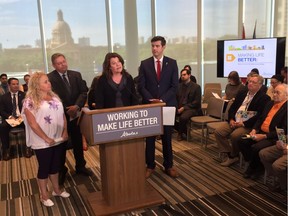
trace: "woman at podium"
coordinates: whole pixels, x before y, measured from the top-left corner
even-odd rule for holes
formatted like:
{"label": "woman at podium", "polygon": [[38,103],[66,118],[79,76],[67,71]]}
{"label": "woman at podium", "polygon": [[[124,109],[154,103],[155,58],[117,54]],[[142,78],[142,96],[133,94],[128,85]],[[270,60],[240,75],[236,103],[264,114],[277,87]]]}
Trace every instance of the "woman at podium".
{"label": "woman at podium", "polygon": [[132,77],[124,68],[124,61],[122,57],[117,53],[108,53],[105,57],[103,64],[103,73],[99,78],[95,93],[95,97],[96,109],[121,107],[126,106],[137,105],[139,100],[137,96],[134,82]]}

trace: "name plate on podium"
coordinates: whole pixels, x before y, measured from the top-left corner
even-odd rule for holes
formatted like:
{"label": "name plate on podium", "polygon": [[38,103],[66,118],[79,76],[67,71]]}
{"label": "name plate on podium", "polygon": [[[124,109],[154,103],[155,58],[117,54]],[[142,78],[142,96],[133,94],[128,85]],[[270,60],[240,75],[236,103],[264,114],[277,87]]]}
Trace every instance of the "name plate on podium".
{"label": "name plate on podium", "polygon": [[[83,121],[81,121],[80,125],[82,133],[88,138],[91,144],[96,144],[105,143],[113,141],[118,141],[130,139],[140,138],[162,134],[163,132],[163,128],[162,105],[155,106],[151,105],[139,105],[137,106],[132,106],[116,108],[107,109],[95,110],[84,109],[83,112],[90,115],[90,123],[83,125]],[[92,134],[86,134],[91,129]],[[83,131],[83,126],[85,128]]]}

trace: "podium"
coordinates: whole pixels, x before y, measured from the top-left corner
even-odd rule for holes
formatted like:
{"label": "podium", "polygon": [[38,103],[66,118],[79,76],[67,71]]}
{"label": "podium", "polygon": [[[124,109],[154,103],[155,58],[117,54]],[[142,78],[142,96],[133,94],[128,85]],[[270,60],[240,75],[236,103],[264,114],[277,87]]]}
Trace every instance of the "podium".
{"label": "podium", "polygon": [[79,121],[81,132],[92,145],[99,145],[100,162],[102,189],[101,191],[92,193],[87,196],[88,203],[95,215],[111,215],[125,212],[145,207],[162,203],[166,200],[145,180],[145,147],[144,138],[150,136],[155,136],[163,133],[163,129],[162,108],[166,103],[159,103],[153,104],[132,106],[97,110],[90,110],[87,108],[83,108]]}

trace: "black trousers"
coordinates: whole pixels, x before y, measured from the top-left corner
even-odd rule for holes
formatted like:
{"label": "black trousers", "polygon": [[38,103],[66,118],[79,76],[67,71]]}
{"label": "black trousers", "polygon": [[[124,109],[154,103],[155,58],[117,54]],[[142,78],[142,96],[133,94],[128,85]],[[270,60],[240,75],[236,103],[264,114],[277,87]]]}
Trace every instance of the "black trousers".
{"label": "black trousers", "polygon": [[[11,127],[4,119],[0,125],[0,136],[2,145],[2,149],[5,150],[7,150],[9,147],[9,134],[10,130],[14,127]],[[16,128],[21,127],[21,128],[25,128],[25,126],[23,122],[20,125],[16,126]]]}
{"label": "black trousers", "polygon": [[[76,164],[75,170],[85,167],[86,163],[84,156],[82,140],[82,134],[81,134],[79,125],[77,125],[78,118],[75,119],[71,121],[67,120],[67,127],[70,140],[72,145],[74,157]],[[62,169],[61,170],[64,168],[66,159],[66,151],[63,151],[63,153],[61,159],[61,164]],[[66,148],[68,143],[67,140],[64,144]]]}
{"label": "black trousers", "polygon": [[242,140],[239,146],[241,152],[245,160],[245,161],[249,162],[249,166],[250,168],[255,170],[256,169],[263,168],[259,155],[260,150],[261,150],[267,147],[274,145],[276,141],[275,140],[271,140],[265,139],[258,142],[248,139],[246,140]]}
{"label": "black trousers", "polygon": [[[172,142],[172,138],[173,126],[164,126],[163,128],[164,132],[162,136],[161,134],[162,143],[163,159],[164,157],[163,165],[165,169],[168,169],[172,167],[173,165],[173,161]],[[147,137],[146,140],[146,152],[145,150],[147,168],[152,169],[154,169],[156,167],[155,158],[155,141],[156,137],[154,136],[152,137]]]}

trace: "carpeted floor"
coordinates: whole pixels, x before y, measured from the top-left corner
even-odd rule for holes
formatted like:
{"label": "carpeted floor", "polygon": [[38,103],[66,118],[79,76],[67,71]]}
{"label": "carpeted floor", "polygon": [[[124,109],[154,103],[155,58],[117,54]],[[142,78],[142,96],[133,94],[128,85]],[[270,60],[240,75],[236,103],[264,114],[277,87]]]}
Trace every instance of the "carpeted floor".
{"label": "carpeted floor", "polygon": [[[206,151],[200,144],[199,131],[195,131],[191,136],[195,138],[190,142],[183,141],[177,142],[175,138],[173,139],[174,161],[175,166],[180,174],[179,178],[173,179],[164,174],[162,170],[162,150],[161,141],[157,141],[157,148],[156,153],[157,165],[156,170],[151,177],[147,180],[154,188],[160,192],[165,199],[165,203],[161,205],[129,212],[121,215],[176,215],[234,215],[287,215],[287,197],[281,194],[270,192],[265,184],[263,184],[263,177],[257,181],[242,178],[242,173],[245,169],[236,164],[228,168],[220,166],[218,157],[217,148],[211,134]],[[93,192],[101,190],[99,155],[98,146],[91,146],[85,153],[85,158],[87,162],[87,166],[95,174],[91,177],[86,177],[75,174],[73,155],[71,149],[67,153],[67,165],[69,169],[67,180],[64,185],[65,189],[72,195],[67,199],[51,197],[56,205],[50,208],[42,206],[39,199],[39,192],[36,179],[37,167],[37,163],[35,155],[28,159],[22,156],[22,149],[13,144],[12,148],[14,157],[9,161],[0,160],[0,207],[1,215],[35,215],[39,216],[46,215],[93,215],[87,204],[86,195]],[[51,191],[51,184],[48,189]],[[268,178],[268,182],[273,180]]]}

